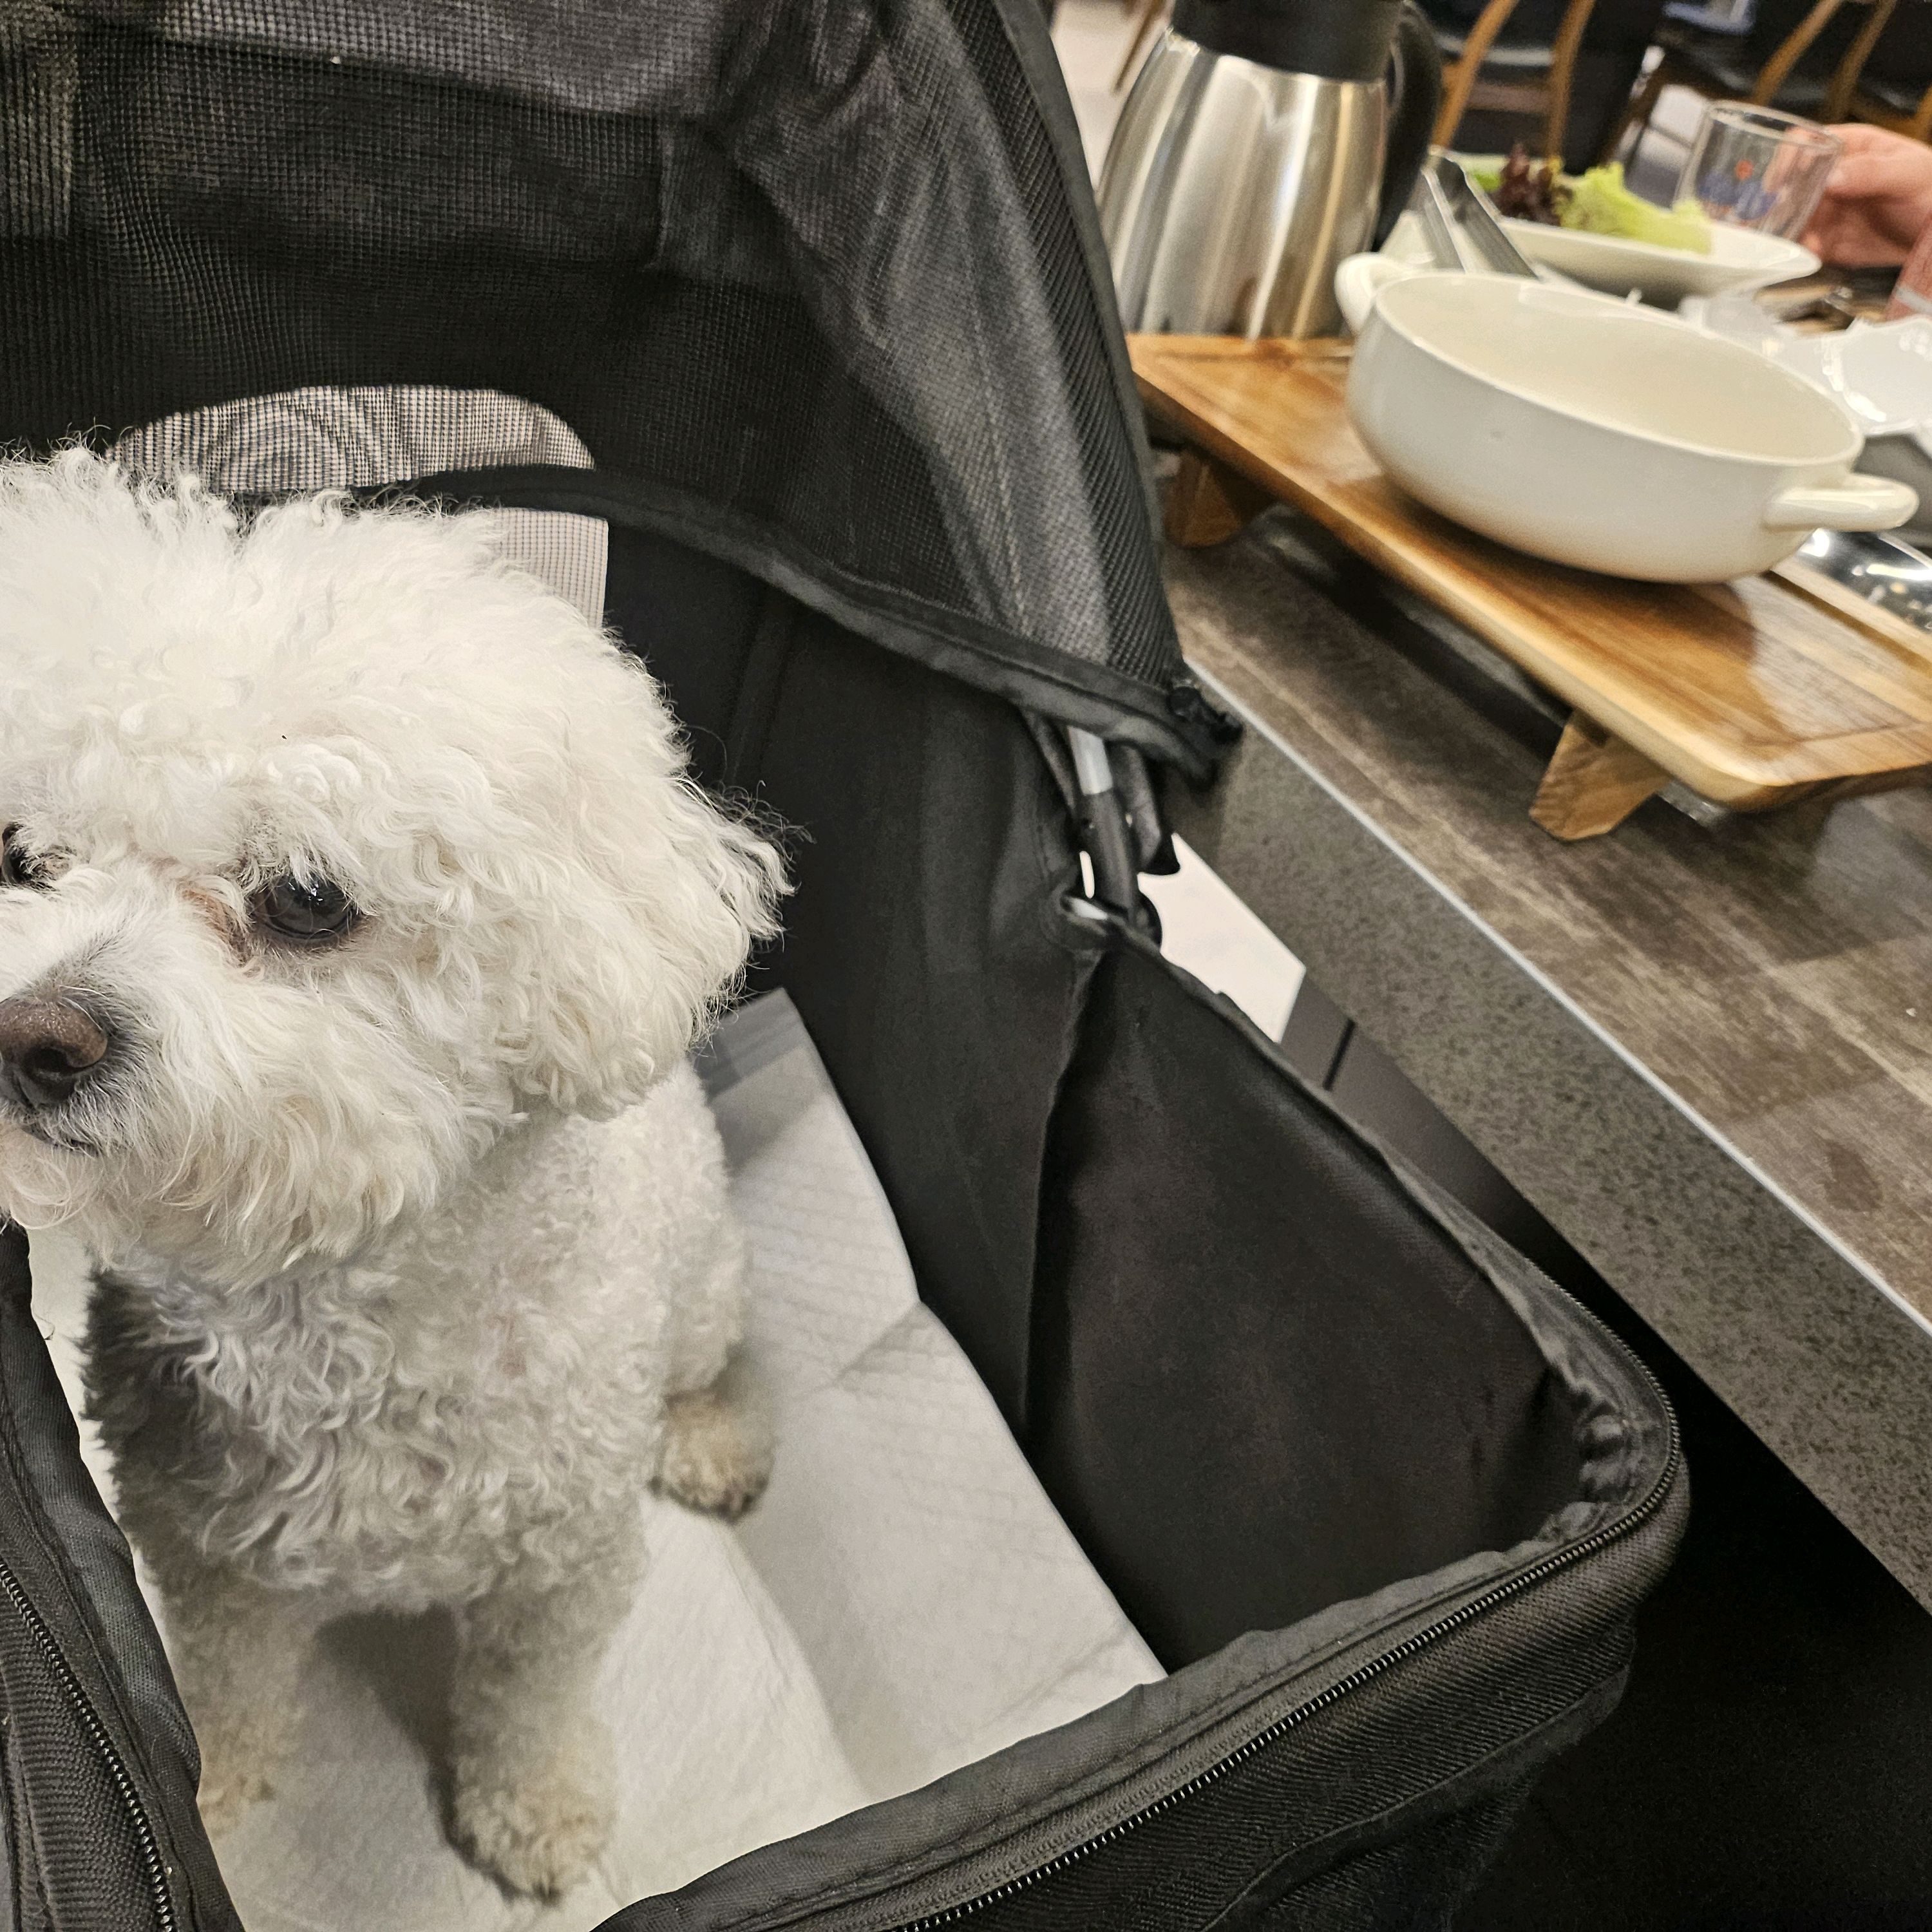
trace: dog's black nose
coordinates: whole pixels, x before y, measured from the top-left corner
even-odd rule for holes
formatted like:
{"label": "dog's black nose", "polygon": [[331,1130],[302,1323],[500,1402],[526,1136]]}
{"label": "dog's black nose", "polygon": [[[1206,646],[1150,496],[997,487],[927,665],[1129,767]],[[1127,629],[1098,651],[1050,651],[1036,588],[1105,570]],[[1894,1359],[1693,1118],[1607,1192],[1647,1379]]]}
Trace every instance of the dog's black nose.
{"label": "dog's black nose", "polygon": [[50,1107],[68,1100],[106,1055],[110,1035],[94,1018],[77,1005],[58,999],[22,996],[0,1001],[0,1075],[15,1096],[31,1109]]}

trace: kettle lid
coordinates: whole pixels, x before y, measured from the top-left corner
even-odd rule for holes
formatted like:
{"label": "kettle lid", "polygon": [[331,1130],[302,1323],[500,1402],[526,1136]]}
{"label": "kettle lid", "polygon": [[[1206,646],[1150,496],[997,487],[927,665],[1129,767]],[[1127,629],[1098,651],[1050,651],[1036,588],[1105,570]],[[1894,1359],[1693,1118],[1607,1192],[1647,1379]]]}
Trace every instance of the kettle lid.
{"label": "kettle lid", "polygon": [[1280,70],[1346,81],[1374,81],[1383,78],[1388,69],[1402,0],[1174,0],[1174,30],[1211,51],[1252,60]]}

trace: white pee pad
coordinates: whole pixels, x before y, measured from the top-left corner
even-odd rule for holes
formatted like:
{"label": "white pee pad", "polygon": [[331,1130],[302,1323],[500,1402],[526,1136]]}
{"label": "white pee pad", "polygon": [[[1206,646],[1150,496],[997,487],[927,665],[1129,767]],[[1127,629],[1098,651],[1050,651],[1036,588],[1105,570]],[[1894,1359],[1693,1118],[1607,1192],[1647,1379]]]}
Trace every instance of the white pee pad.
{"label": "white pee pad", "polygon": [[[736,1528],[646,1496],[647,1577],[605,1667],[602,1708],[619,1742],[622,1795],[616,1830],[593,1876],[556,1904],[509,1899],[450,1850],[442,1833],[439,1765],[448,1639],[444,1620],[356,1619],[326,1633],[304,1687],[308,1712],[296,1760],[281,1788],[218,1849],[244,1923],[258,1932],[578,1932],[637,1898],[672,1888],[746,1851],[920,1785],[1160,1676],[1159,1667],[1058,1519],[964,1356],[918,1300],[897,1228],[856,1137],[790,1001],[774,993],[734,1014],[702,1061],[753,1255],[747,1352],[774,1411],[778,1460],[768,1495]],[[85,1276],[70,1244],[34,1238],[35,1305],[74,1399]],[[105,1491],[107,1476],[90,1430],[82,1445]]]}

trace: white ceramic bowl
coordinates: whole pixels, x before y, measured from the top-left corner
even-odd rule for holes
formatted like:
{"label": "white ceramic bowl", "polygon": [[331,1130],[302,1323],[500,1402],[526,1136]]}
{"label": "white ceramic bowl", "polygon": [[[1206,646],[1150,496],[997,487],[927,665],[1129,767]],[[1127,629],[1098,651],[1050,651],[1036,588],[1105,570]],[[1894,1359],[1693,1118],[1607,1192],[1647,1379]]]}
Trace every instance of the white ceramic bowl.
{"label": "white ceramic bowl", "polygon": [[1745,293],[1817,272],[1819,258],[1796,242],[1722,224],[1712,224],[1712,250],[1708,255],[1510,218],[1502,224],[1521,252],[1532,260],[1555,268],[1594,290],[1620,296],[1636,291],[1648,302],[1671,308],[1688,296]]}
{"label": "white ceramic bowl", "polygon": [[1761,572],[1792,554],[1813,528],[1880,530],[1906,522],[1917,506],[1913,491],[1893,480],[1852,476],[1862,440],[1843,409],[1802,379],[1748,350],[1638,305],[1510,277],[1418,272],[1384,257],[1360,256],[1343,263],[1336,294],[1358,337],[1347,391],[1351,416],[1366,444],[1397,483],[1442,514],[1505,544],[1559,562],[1648,581],[1712,582]]}

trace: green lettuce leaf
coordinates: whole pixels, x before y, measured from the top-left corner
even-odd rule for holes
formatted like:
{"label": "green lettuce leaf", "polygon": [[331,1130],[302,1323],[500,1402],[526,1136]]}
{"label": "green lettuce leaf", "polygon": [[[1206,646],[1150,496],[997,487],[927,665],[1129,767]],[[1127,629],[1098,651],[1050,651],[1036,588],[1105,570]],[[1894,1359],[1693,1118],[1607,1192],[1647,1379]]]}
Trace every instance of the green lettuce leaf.
{"label": "green lettuce leaf", "polygon": [[1567,193],[1559,206],[1559,218],[1562,226],[1707,255],[1712,248],[1710,223],[1696,202],[1687,199],[1668,211],[1635,196],[1624,184],[1621,164],[1591,169],[1580,177],[1563,181]]}

